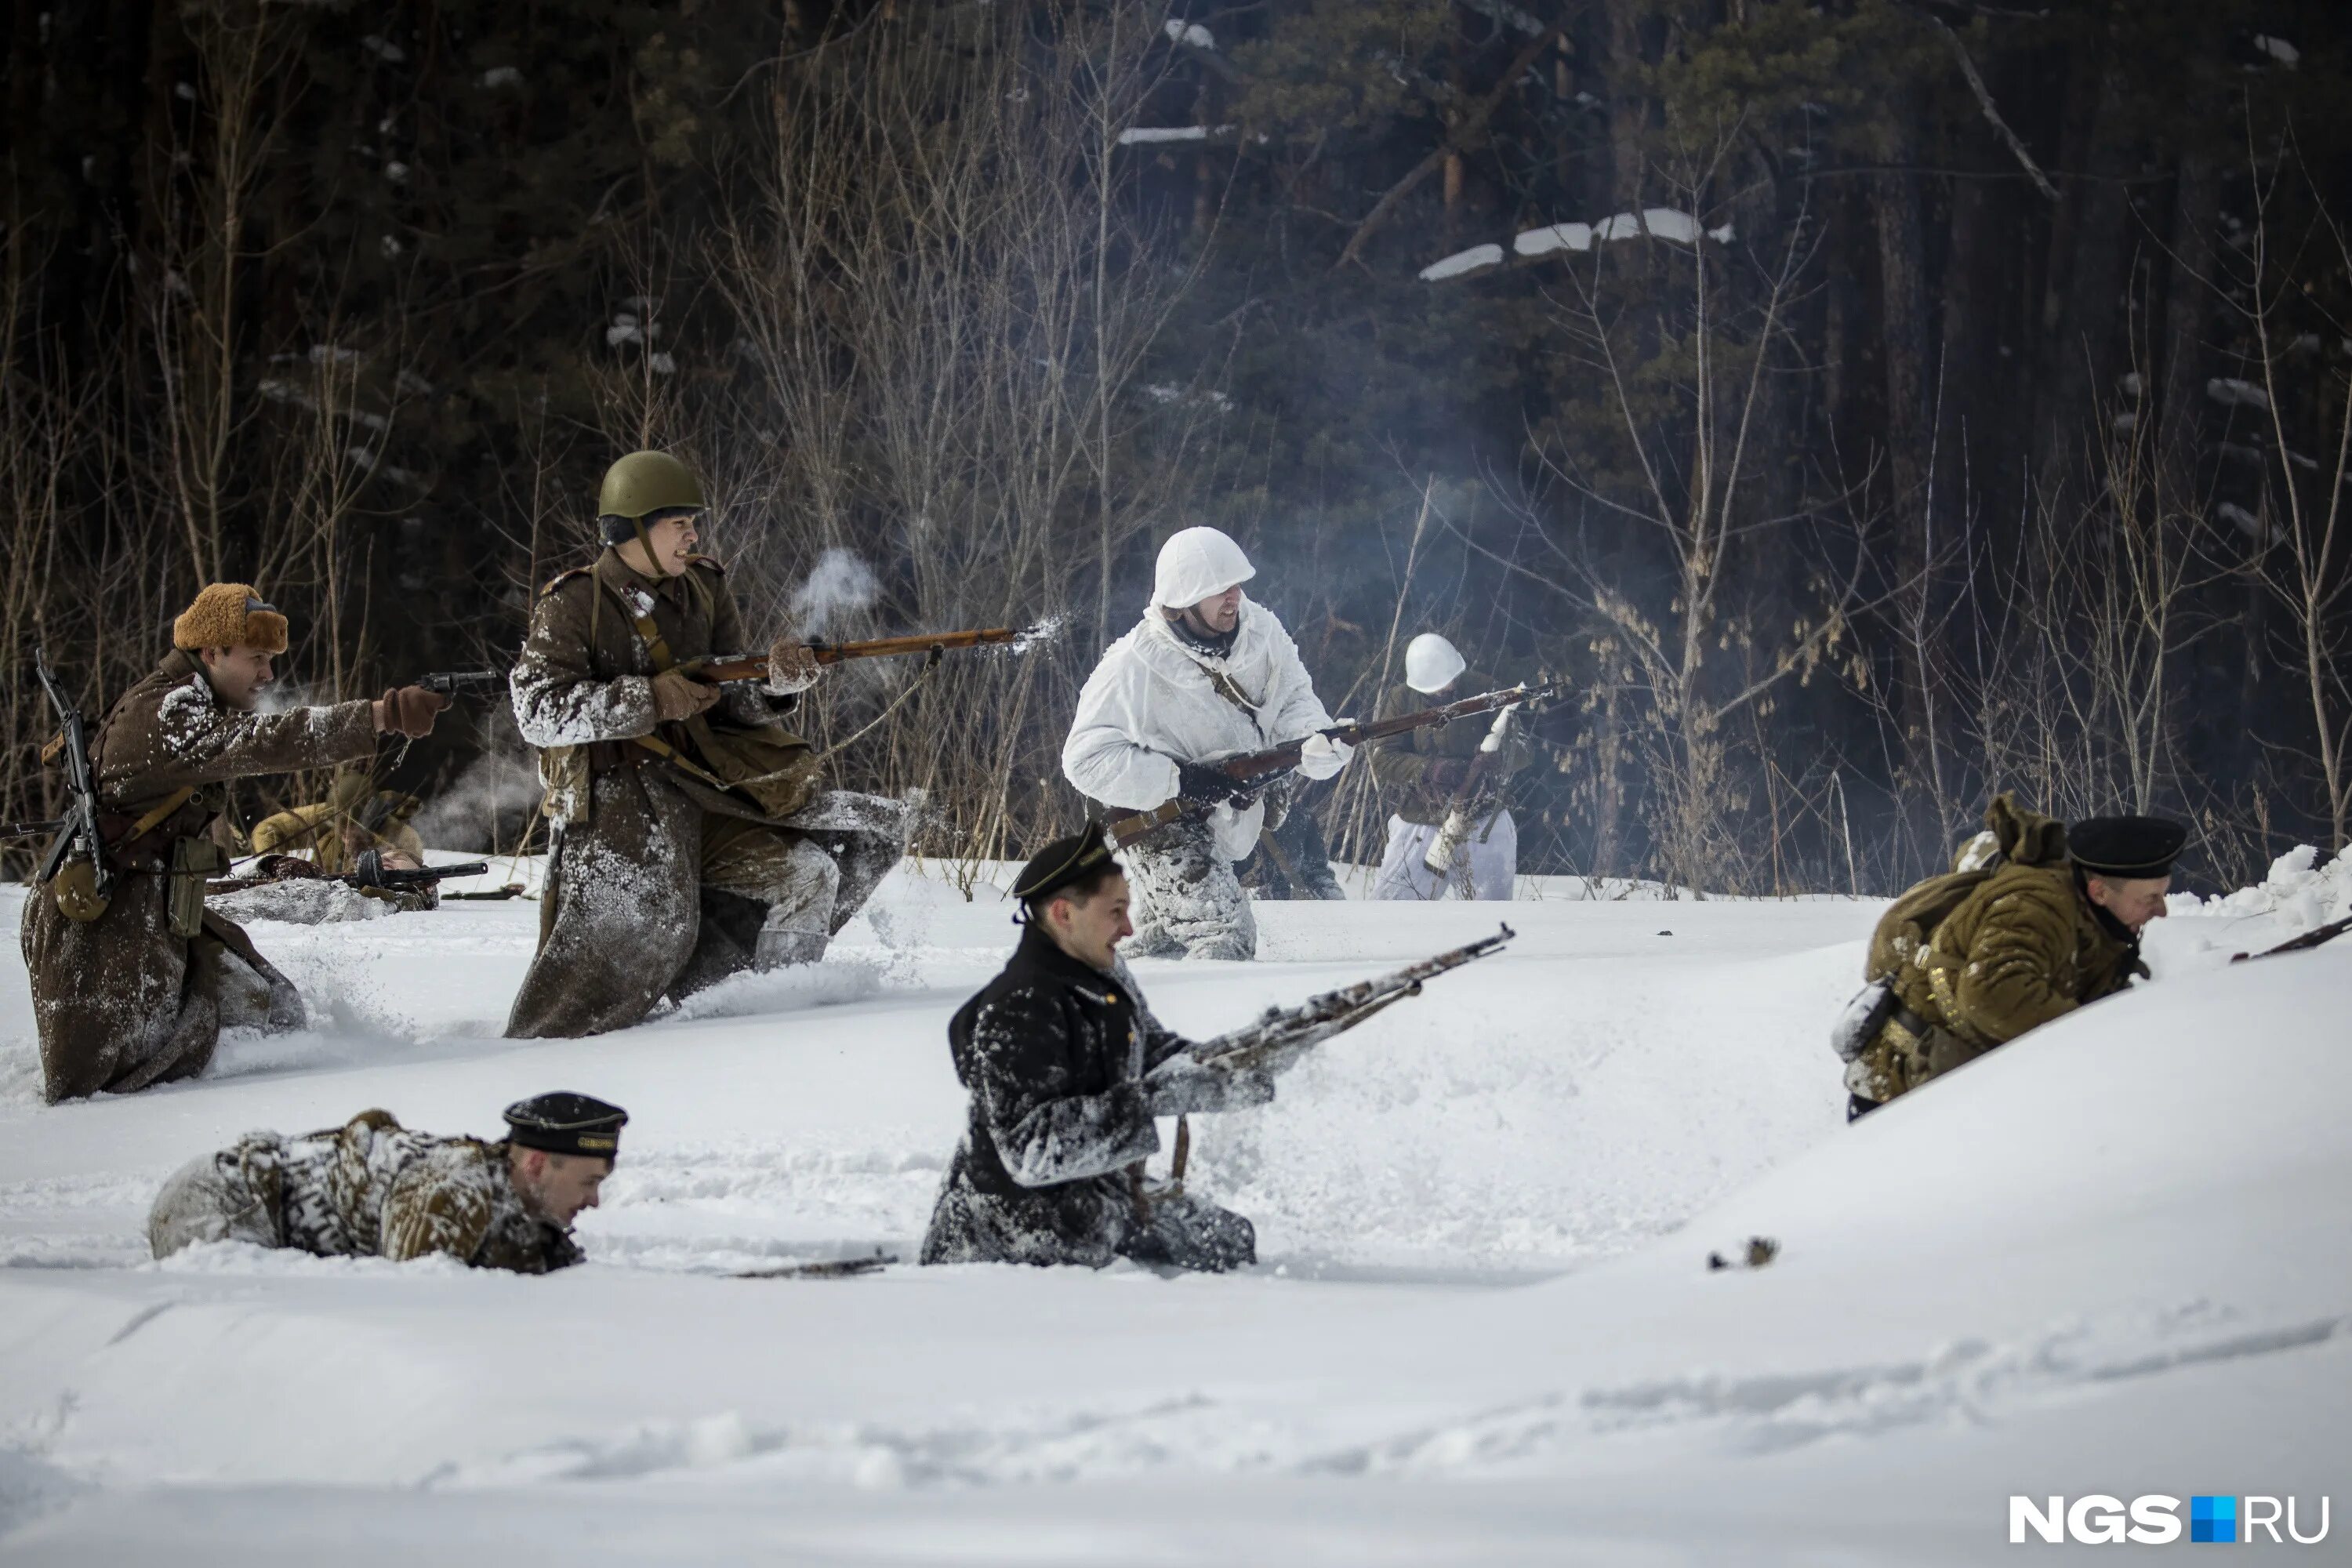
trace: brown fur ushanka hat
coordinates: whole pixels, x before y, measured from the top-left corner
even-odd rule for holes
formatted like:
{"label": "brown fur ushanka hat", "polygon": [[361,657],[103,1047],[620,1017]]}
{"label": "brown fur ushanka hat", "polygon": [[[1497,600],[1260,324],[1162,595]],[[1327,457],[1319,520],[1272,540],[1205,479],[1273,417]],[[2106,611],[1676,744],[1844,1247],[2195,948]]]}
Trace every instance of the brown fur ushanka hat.
{"label": "brown fur ushanka hat", "polygon": [[260,598],[250,584],[228,583],[206,585],[173,623],[173,645],[179,650],[194,651],[209,647],[248,647],[271,655],[283,654],[289,644],[289,624],[284,615]]}

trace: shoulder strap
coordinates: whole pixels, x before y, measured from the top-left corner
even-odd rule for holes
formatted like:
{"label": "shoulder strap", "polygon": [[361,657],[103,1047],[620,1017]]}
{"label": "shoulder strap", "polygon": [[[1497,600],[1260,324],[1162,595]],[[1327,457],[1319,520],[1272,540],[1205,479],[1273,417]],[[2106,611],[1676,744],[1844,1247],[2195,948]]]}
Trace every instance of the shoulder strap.
{"label": "shoulder strap", "polygon": [[187,803],[196,793],[194,786],[183,786],[167,796],[135,821],[126,837],[126,840],[134,840],[152,831]]}
{"label": "shoulder strap", "polygon": [[605,585],[605,591],[611,594],[647,647],[656,674],[672,668],[676,661],[652,615],[650,605],[641,610],[624,591]]}

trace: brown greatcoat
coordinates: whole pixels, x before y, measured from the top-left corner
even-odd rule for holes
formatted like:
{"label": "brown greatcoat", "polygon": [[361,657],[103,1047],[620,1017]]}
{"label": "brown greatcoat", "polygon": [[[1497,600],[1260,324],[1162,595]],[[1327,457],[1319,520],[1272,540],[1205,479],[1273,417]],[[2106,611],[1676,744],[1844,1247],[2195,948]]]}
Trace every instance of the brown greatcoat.
{"label": "brown greatcoat", "polygon": [[119,846],[114,895],[106,912],[89,923],[68,921],[42,889],[26,898],[20,931],[40,1042],[46,1096],[52,1102],[106,1090],[128,1091],[200,1072],[210,1062],[223,1023],[299,1020],[299,998],[235,923],[207,911],[195,938],[173,935],[169,923],[173,841],[201,839],[224,805],[227,780],[328,766],[372,755],[377,741],[366,700],[261,714],[236,711],[220,704],[194,656],[176,651],[118,700],[90,742],[100,804],[117,834],[184,786],[196,790],[189,802],[142,838]]}
{"label": "brown greatcoat", "polygon": [[[1452,803],[1449,795],[1430,789],[1425,779],[1430,763],[1444,758],[1475,760],[1495,721],[1492,713],[1407,732],[1372,744],[1370,762],[1391,811],[1405,821],[1424,826],[1442,826]],[[1485,672],[1466,669],[1443,694],[1424,694],[1401,683],[1391,688],[1377,710],[1381,718],[1411,713],[1498,688],[1500,683]],[[1508,732],[1486,774],[1475,808],[1484,811],[1499,803],[1504,784],[1526,761],[1526,748],[1515,731]]]}
{"label": "brown greatcoat", "polygon": [[[2006,861],[1994,869],[1958,872],[1911,890],[1891,907],[1874,936],[1867,964],[1870,976],[1889,978],[1902,1008],[1848,1068],[1848,1088],[1865,1100],[1883,1102],[2081,1006],[2123,990],[2142,968],[2137,940],[2093,905],[2065,849],[2062,825],[2017,806],[2005,795],[1996,800],[1987,817]],[[1938,888],[1957,889],[1976,879],[1974,887],[1929,931],[1904,916],[1912,904],[1937,904]]]}
{"label": "brown greatcoat", "polygon": [[[794,957],[812,960],[900,856],[907,831],[898,802],[871,802],[890,820],[828,834],[774,826],[809,803],[816,767],[813,750],[777,724],[799,698],[769,696],[752,683],[731,683],[708,714],[656,728],[650,679],[664,661],[635,628],[639,613],[650,617],[668,663],[742,653],[752,644],[719,563],[698,556],[684,575],[657,582],[639,576],[607,549],[592,566],[565,574],[543,590],[510,684],[520,733],[541,751],[552,842],[538,953],[509,1013],[509,1037],[574,1037],[636,1024],[656,1005],[754,963],[780,917],[808,942]],[[699,782],[633,738],[648,735],[730,782],[747,776],[744,755],[763,756],[761,805]]]}

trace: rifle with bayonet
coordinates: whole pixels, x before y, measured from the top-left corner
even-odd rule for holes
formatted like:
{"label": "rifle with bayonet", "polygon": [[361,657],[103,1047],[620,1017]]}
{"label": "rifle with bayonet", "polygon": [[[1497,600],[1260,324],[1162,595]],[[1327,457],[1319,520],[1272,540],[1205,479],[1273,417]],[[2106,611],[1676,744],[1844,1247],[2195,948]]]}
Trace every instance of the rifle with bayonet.
{"label": "rifle with bayonet", "polygon": [[[89,753],[85,721],[78,708],[69,700],[37,645],[32,649],[36,674],[60,726],[54,754],[65,763],[69,801],[66,815],[55,823],[56,835],[37,871],[37,883],[47,887],[63,872],[68,879],[55,889],[59,910],[77,921],[93,920],[106,909],[114,890],[116,873],[108,861],[93,766]],[[13,825],[36,833],[49,825],[37,823]]]}
{"label": "rifle with bayonet", "polygon": [[[1382,719],[1342,723],[1317,732],[1350,747],[1550,697],[1562,689],[1565,682],[1556,681],[1531,687],[1525,685],[1473,695],[1439,706]],[[1238,797],[1298,766],[1307,736],[1267,750],[1205,761],[1197,765],[1222,773],[1241,787]],[[1115,817],[1105,827],[1116,847],[1123,848],[1176,820],[1204,816],[1215,803],[1189,799],[1180,795],[1154,808]]]}
{"label": "rifle with bayonet", "polygon": [[337,882],[354,889],[398,891],[428,888],[446,879],[483,875],[489,869],[486,861],[477,861],[412,868],[385,867],[381,849],[370,849],[358,856],[353,872],[335,876],[318,870],[313,863],[293,856],[269,855],[259,858],[250,874],[206,882],[207,895],[232,892],[289,880],[318,880]]}
{"label": "rifle with bayonet", "polygon": [[1255,1022],[1197,1046],[1192,1054],[1203,1062],[1231,1068],[1256,1068],[1312,1047],[1360,1025],[1398,1001],[1419,994],[1428,980],[1499,952],[1517,933],[1506,923],[1495,934],[1380,976],[1313,997],[1293,1007],[1270,1007]]}

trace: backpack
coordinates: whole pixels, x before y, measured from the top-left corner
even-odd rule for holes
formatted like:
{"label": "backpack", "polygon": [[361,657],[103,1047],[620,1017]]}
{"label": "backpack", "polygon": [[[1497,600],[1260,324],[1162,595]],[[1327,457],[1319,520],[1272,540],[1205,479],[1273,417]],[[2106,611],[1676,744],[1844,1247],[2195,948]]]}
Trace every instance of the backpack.
{"label": "backpack", "polygon": [[2018,806],[2008,794],[1994,798],[1985,814],[1986,832],[1973,837],[1958,853],[1955,870],[1928,878],[1903,892],[1880,917],[1869,944],[1865,966],[1866,983],[1832,1026],[1832,1044],[1841,1059],[1850,1063],[1870,1046],[1900,1003],[1893,984],[1895,975],[1930,944],[1937,930],[1970,896],[2007,864],[2046,865],[2063,862],[2066,854],[2063,824]]}

